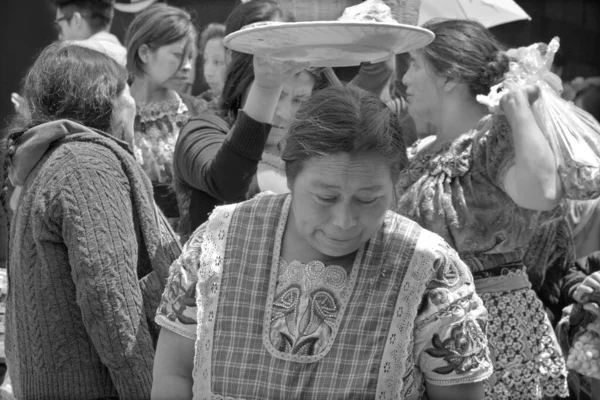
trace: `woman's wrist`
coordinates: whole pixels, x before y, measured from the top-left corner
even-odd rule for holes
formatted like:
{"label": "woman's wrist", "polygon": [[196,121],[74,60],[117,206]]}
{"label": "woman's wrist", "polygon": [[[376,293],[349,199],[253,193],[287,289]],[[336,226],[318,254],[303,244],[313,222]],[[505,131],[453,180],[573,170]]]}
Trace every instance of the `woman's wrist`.
{"label": "woman's wrist", "polygon": [[248,95],[242,110],[251,118],[258,122],[267,123],[271,123],[273,118],[278,101],[282,91],[282,86],[271,88],[265,87],[255,82],[253,82],[248,93]]}

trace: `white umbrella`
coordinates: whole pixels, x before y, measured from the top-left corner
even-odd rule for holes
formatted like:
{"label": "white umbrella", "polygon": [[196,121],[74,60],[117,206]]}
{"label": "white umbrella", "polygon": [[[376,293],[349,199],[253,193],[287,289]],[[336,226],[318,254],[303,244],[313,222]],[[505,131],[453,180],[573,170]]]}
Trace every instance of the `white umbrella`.
{"label": "white umbrella", "polygon": [[487,28],[519,20],[531,20],[531,18],[514,0],[421,0],[419,19],[419,25],[433,18],[468,19],[477,20]]}

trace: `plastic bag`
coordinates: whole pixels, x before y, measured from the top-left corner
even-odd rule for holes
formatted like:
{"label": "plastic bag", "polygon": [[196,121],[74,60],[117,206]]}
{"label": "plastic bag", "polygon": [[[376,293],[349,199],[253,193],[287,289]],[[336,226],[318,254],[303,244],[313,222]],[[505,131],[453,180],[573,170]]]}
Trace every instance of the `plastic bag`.
{"label": "plastic bag", "polygon": [[597,379],[600,379],[600,307],[597,301],[589,301],[584,304],[575,304],[568,307],[563,311],[563,317],[557,327],[557,336],[563,350],[567,356],[566,364],[569,369],[585,376]]}
{"label": "plastic bag", "polygon": [[[561,79],[550,71],[555,54],[559,47],[559,38],[554,38],[549,45],[540,43],[525,47],[510,50],[506,53],[516,61],[510,62],[510,70],[505,75],[505,79],[525,85],[536,85],[539,89],[539,97],[531,106],[537,122],[548,141],[556,158],[558,170],[562,182],[565,198],[579,200],[596,198],[600,196],[600,124],[587,112],[560,97],[562,86]],[[477,100],[482,104],[487,105],[491,112],[499,113],[500,100],[504,93],[504,84],[500,83],[492,88],[488,96],[478,95]]]}

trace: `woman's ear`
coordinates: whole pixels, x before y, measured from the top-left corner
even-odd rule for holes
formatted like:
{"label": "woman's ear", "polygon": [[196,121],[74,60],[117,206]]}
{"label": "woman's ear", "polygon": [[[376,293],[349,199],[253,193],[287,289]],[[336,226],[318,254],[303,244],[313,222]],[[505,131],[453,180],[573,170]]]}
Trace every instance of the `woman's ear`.
{"label": "woman's ear", "polygon": [[71,23],[73,27],[80,28],[83,22],[83,18],[81,14],[80,13],[76,11],[77,12],[74,12],[70,22]]}
{"label": "woman's ear", "polygon": [[148,45],[144,44],[139,47],[138,51],[138,55],[141,61],[145,64],[149,63],[150,51],[151,51]]}
{"label": "woman's ear", "polygon": [[225,65],[228,66],[230,65],[232,57],[232,50],[228,48],[226,48],[225,55]]}
{"label": "woman's ear", "polygon": [[446,79],[446,80],[443,87],[444,92],[448,93],[455,89],[458,83],[458,82],[448,79]]}

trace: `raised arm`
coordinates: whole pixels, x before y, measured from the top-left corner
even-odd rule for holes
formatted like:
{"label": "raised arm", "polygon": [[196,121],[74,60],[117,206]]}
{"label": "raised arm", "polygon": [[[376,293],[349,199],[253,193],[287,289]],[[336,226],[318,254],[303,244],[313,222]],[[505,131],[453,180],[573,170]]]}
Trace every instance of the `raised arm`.
{"label": "raised arm", "polygon": [[[270,131],[272,121],[282,89],[283,80],[303,69],[305,65],[294,62],[276,63],[262,57],[254,57],[254,66],[255,80],[251,85],[241,111],[233,128],[225,135],[222,129],[211,126],[201,126],[198,130],[183,131],[177,144],[174,157],[179,178],[189,186],[205,192],[223,202],[239,201],[246,194],[254,176]],[[196,120],[189,124],[197,124]]]}
{"label": "raised arm", "polygon": [[532,88],[523,89],[511,82],[506,82],[509,92],[501,99],[501,107],[506,116],[512,131],[515,153],[515,163],[507,172],[504,179],[504,189],[516,204],[525,208],[541,211],[551,210],[559,204],[562,194],[562,186],[558,174],[554,153],[536,121],[529,101],[537,97],[536,91]]}

